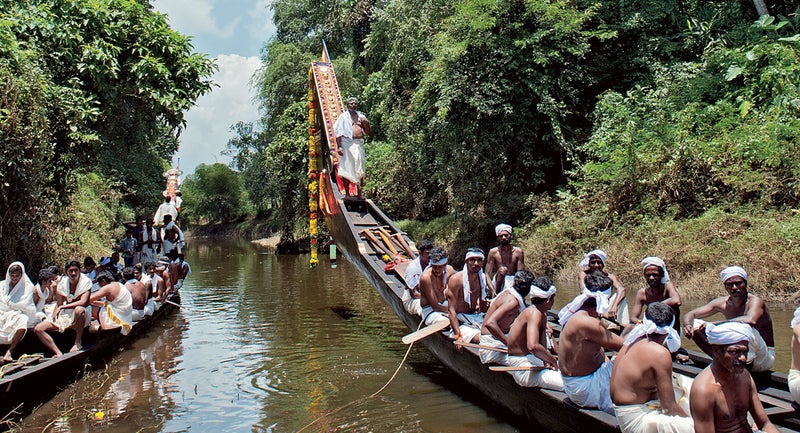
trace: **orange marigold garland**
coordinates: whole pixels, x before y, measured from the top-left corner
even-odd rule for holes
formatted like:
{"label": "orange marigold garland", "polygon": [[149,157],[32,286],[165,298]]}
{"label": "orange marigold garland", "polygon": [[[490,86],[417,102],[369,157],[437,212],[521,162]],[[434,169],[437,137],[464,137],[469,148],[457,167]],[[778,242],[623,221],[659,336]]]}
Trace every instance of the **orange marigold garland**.
{"label": "orange marigold garland", "polygon": [[319,184],[318,180],[319,154],[318,141],[315,139],[316,129],[314,128],[316,120],[316,106],[314,100],[314,83],[312,70],[309,68],[309,89],[308,94],[309,112],[309,148],[308,152],[309,158],[309,169],[308,173],[309,181],[308,187],[309,199],[309,230],[311,255],[310,262],[310,267],[315,267],[319,264],[318,253],[318,214]]}

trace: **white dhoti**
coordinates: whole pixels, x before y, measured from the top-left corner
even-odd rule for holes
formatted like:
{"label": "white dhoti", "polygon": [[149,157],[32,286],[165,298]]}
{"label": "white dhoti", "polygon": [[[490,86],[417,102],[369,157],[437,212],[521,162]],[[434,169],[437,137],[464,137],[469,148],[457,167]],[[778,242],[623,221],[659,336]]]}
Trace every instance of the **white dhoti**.
{"label": "white dhoti", "polygon": [[178,279],[178,280],[174,285],[173,287],[175,291],[180,290],[182,287],[184,280],[182,279]]}
{"label": "white dhoti", "polygon": [[449,315],[443,312],[435,311],[429,304],[421,308],[421,315],[425,321],[425,325],[430,325],[437,322],[442,321],[449,321]]}
{"label": "white dhoti", "polygon": [[[751,327],[751,338],[748,347],[747,363],[752,363],[751,372],[755,373],[767,371],[771,369],[775,361],[775,351],[774,347],[769,347],[757,329]],[[694,319],[693,325],[694,332],[707,323],[700,319]]]}
{"label": "white dhoti", "polygon": [[584,376],[563,376],[564,390],[568,397],[577,405],[583,407],[595,407],[610,414],[614,414],[610,393],[610,380],[614,359],[603,363],[592,374]]}
{"label": "white dhoti", "polygon": [[128,289],[122,286],[117,297],[112,301],[106,301],[104,306],[99,310],[99,319],[104,329],[115,328],[120,328],[122,334],[127,335],[130,331],[133,322],[132,315],[132,298]]}
{"label": "white dhoti", "polygon": [[509,289],[513,289],[514,281],[514,275],[505,275],[504,278],[504,286],[501,290],[497,290],[499,294],[502,290]]}
{"label": "white dhoti", "polygon": [[0,313],[0,344],[9,344],[18,330],[27,330],[28,321],[29,319],[27,315],[17,310],[10,310]]}
{"label": "white dhoti", "polygon": [[796,403],[800,404],[800,370],[790,369],[788,377],[788,382],[789,390],[791,394],[793,399]]}
{"label": "white dhoti", "polygon": [[140,259],[141,257],[141,263],[144,264],[148,262],[157,262],[158,257],[155,251],[155,248],[151,248],[146,245],[145,244],[142,248]]}
{"label": "white dhoti", "polygon": [[660,408],[660,403],[656,400],[641,404],[618,406],[614,404],[613,408],[621,430],[624,433],[694,433],[694,423],[692,417],[673,416],[664,414]]}
{"label": "white dhoti", "polygon": [[411,294],[410,289],[405,289],[401,298],[404,306],[405,310],[411,314],[421,315],[422,311],[419,298],[414,298]]}
{"label": "white dhoti", "polygon": [[[625,324],[629,323],[629,314],[627,306],[627,296],[620,304],[618,309],[617,314],[616,320],[620,323]],[[614,306],[617,296],[617,292],[609,298],[609,304]]]}
{"label": "white dhoti", "polygon": [[338,175],[352,182],[361,183],[365,173],[365,162],[364,139],[351,139],[344,136],[341,139],[341,146],[343,153],[340,159],[338,171]]}
{"label": "white dhoti", "polygon": [[133,322],[141,321],[144,317],[152,315],[155,309],[153,298],[149,298],[144,308],[139,310],[135,309],[132,309],[132,318]]}
{"label": "white dhoti", "polygon": [[469,342],[478,341],[479,337],[481,334],[481,329],[484,315],[480,313],[473,314],[458,313],[458,319],[460,323],[459,330],[463,340]]}
{"label": "white dhoti", "polygon": [[165,257],[167,255],[174,250],[178,253],[179,253],[180,255],[181,251],[180,245],[181,245],[180,241],[176,242],[172,242],[166,239],[165,238],[162,242],[163,244],[162,253]]}
{"label": "white dhoti", "polygon": [[[59,332],[63,332],[72,326],[75,320],[75,310],[70,308],[71,309],[63,309],[59,311],[59,314],[55,320],[52,319],[52,315],[48,316],[47,320],[56,326]],[[88,327],[92,319],[91,306],[84,306],[85,314],[83,327]]]}
{"label": "white dhoti", "polygon": [[542,360],[532,355],[525,356],[508,356],[506,360],[506,365],[520,367],[531,367],[531,370],[523,371],[512,371],[511,373],[518,385],[528,387],[537,387],[562,391],[564,388],[563,380],[560,372],[544,368],[544,364]]}
{"label": "white dhoti", "polygon": [[[499,351],[481,348],[479,351],[479,355],[482,363],[487,364],[491,363],[502,364],[506,364],[507,353]],[[480,345],[485,346],[501,349],[507,349],[507,346],[490,334],[482,334],[480,337]]]}

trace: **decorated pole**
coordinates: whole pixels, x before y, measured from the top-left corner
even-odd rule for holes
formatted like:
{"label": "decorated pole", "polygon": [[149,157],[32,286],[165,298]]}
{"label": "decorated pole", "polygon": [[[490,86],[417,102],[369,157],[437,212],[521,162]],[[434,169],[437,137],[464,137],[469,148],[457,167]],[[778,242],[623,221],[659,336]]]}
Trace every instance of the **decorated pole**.
{"label": "decorated pole", "polygon": [[318,253],[318,229],[319,193],[320,189],[319,178],[319,161],[320,147],[319,138],[316,129],[316,106],[314,100],[314,81],[312,69],[309,69],[309,88],[308,92],[309,114],[309,147],[308,152],[309,160],[308,164],[309,222],[310,252],[311,256],[310,261],[310,267],[315,267],[319,264]]}

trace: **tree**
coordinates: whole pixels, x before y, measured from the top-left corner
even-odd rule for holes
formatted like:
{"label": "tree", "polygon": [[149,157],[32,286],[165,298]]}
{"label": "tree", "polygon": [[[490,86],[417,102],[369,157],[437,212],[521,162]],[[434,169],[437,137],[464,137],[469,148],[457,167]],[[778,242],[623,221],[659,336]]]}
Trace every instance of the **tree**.
{"label": "tree", "polygon": [[240,174],[221,162],[210,165],[201,164],[196,168],[195,172],[187,177],[182,186],[182,191],[184,198],[186,210],[186,217],[195,221],[202,219],[212,222],[229,222],[246,215],[247,211],[246,207],[247,199]]}

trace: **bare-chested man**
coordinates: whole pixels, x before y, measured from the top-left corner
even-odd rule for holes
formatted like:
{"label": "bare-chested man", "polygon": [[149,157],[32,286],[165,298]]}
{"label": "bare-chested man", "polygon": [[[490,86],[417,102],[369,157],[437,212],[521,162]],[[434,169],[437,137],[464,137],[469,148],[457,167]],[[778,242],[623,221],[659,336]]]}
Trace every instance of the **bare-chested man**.
{"label": "bare-chested man", "polygon": [[548,277],[541,276],[535,278],[531,283],[531,306],[527,307],[512,323],[507,339],[508,350],[507,365],[521,367],[531,367],[531,370],[511,372],[516,381],[520,386],[537,387],[559,390],[563,390],[563,381],[559,372],[556,356],[559,348],[552,337],[552,330],[547,322],[547,313],[555,301],[556,288]]}
{"label": "bare-chested man", "polygon": [[693,339],[702,350],[712,356],[710,344],[705,340],[705,332],[696,332],[704,326],[705,322],[698,320],[721,312],[727,321],[734,321],[748,324],[754,329],[753,336],[750,340],[749,348],[748,363],[752,363],[751,371],[756,372],[766,371],[772,368],[775,360],[773,329],[772,320],[765,303],[761,298],[753,294],[749,294],[747,283],[748,275],[742,267],[732,266],[722,270],[720,277],[729,296],[719,297],[687,313],[683,319],[684,331],[686,336]]}
{"label": "bare-chested man", "polygon": [[628,316],[626,296],[626,290],[617,277],[613,274],[606,272],[604,268],[606,263],[607,257],[606,253],[602,250],[596,249],[586,254],[580,264],[582,269],[579,275],[579,288],[583,288],[585,279],[588,274],[598,270],[605,274],[611,279],[614,290],[615,291],[611,298],[610,305],[608,312],[604,313],[603,317],[614,319],[620,323],[625,324],[629,321]]}
{"label": "bare-chested man", "polygon": [[156,311],[160,307],[160,303],[163,298],[161,297],[166,291],[165,280],[160,276],[160,272],[156,272],[157,264],[151,261],[144,264],[145,273],[146,272],[141,281],[148,289],[150,291],[150,295],[153,299],[155,303],[155,307]]}
{"label": "bare-chested man", "polygon": [[126,335],[130,332],[132,325],[132,297],[126,286],[115,281],[112,275],[109,271],[103,271],[96,277],[101,288],[90,296],[90,303],[99,310],[98,316],[101,329],[120,329],[121,334]]}
{"label": "bare-chested man", "polygon": [[369,122],[363,113],[357,111],[359,100],[352,96],[346,100],[347,110],[340,114],[334,124],[334,131],[336,138],[340,160],[338,168],[338,177],[342,182],[343,194],[350,196],[354,195],[361,196],[361,183],[365,174],[365,161],[364,138],[371,133]]}
{"label": "bare-chested man", "polygon": [[[507,349],[507,335],[513,322],[526,308],[525,298],[530,292],[534,275],[528,271],[520,270],[514,276],[514,284],[509,288],[505,288],[492,302],[486,313],[481,330],[480,342],[482,346]],[[478,352],[483,363],[504,363],[506,359],[506,354],[500,351],[481,348]]]}
{"label": "bare-chested man", "polygon": [[512,235],[512,227],[507,224],[499,224],[494,228],[499,246],[490,249],[487,257],[486,274],[492,283],[491,287],[494,293],[498,293],[508,287],[513,285],[516,272],[525,269],[524,262],[524,254],[521,248],[511,245]]}
{"label": "bare-chested man", "polygon": [[136,279],[133,267],[124,267],[122,273],[125,286],[131,294],[132,302],[132,321],[136,322],[153,313],[154,309],[152,298],[148,289],[143,283]]}
{"label": "bare-chested man", "polygon": [[748,421],[748,411],[760,430],[767,433],[777,433],[778,429],[770,422],[759,399],[755,383],[745,367],[750,339],[753,335],[751,327],[745,323],[733,321],[719,324],[707,324],[705,328],[706,339],[711,346],[712,356],[712,363],[695,378],[690,394],[690,405],[696,433],[750,433],[754,431]]}
{"label": "bare-chested man", "polygon": [[794,312],[790,325],[793,333],[791,344],[791,352],[792,356],[788,378],[789,389],[794,401],[800,405],[800,306]]}
{"label": "bare-chested man", "polygon": [[679,294],[673,283],[670,280],[666,266],[662,259],[655,257],[646,257],[641,263],[643,269],[643,273],[647,286],[638,290],[635,297],[630,318],[631,325],[635,325],[641,320],[644,311],[648,305],[654,302],[661,302],[671,307],[676,318],[674,326],[677,331],[680,332],[680,311],[681,299]]}
{"label": "bare-chested man", "polygon": [[448,313],[454,340],[478,343],[484,314],[488,307],[487,292],[487,283],[483,268],[485,257],[483,250],[474,247],[468,249],[465,258],[464,268],[450,278],[445,293],[448,305]]}
{"label": "bare-chested man", "polygon": [[76,336],[74,344],[70,350],[72,352],[82,349],[82,336],[91,319],[91,307],[89,301],[92,286],[92,282],[86,275],[81,273],[80,263],[76,260],[69,260],[64,267],[67,277],[62,279],[57,286],[56,305],[51,316],[37,325],[34,329],[35,333],[45,347],[52,351],[55,357],[59,357],[63,354],[47,331],[55,331],[63,332],[69,328],[75,328]]}
{"label": "bare-chested man", "polygon": [[642,321],[629,333],[624,345],[615,358],[610,385],[610,393],[618,422],[623,433],[693,433],[693,419],[689,415],[689,403],[686,395],[691,387],[690,379],[678,375],[682,383],[677,388],[684,391],[680,400],[676,402],[676,386],[673,381],[672,362],[671,352],[677,351],[681,344],[680,335],[672,326],[676,320],[674,313],[670,306],[660,302],[651,302]]}
{"label": "bare-chested man", "polygon": [[157,302],[162,303],[172,295],[172,279],[168,268],[169,262],[158,261],[154,270],[154,275],[160,276],[163,286],[159,285],[154,301]]}
{"label": "bare-chested man", "polygon": [[447,264],[448,258],[446,251],[441,247],[435,247],[430,250],[428,268],[423,271],[419,279],[419,283],[421,314],[426,325],[442,320],[449,320],[446,296],[445,291],[449,278],[455,274],[454,268]]}
{"label": "bare-chested man", "polygon": [[575,403],[583,407],[596,407],[613,415],[612,404],[609,391],[609,383],[614,361],[606,357],[605,350],[619,351],[623,344],[622,338],[606,329],[598,318],[610,308],[609,299],[612,288],[612,280],[599,269],[586,276],[583,291],[559,312],[559,321],[562,327],[559,344],[559,365],[562,375],[566,394]]}

